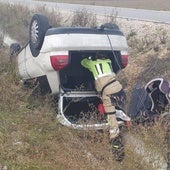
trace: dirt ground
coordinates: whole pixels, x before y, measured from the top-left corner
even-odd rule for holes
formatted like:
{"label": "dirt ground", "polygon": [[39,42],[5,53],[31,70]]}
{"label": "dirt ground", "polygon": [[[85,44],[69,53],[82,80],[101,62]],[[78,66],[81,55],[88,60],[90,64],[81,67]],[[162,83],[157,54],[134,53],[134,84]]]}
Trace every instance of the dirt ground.
{"label": "dirt ground", "polygon": [[103,0],[105,1],[101,0],[45,0],[48,1],[52,1],[62,3],[72,3],[85,4],[96,5],[107,6],[122,7],[133,8],[146,9],[159,10],[170,11],[170,1],[168,0]]}

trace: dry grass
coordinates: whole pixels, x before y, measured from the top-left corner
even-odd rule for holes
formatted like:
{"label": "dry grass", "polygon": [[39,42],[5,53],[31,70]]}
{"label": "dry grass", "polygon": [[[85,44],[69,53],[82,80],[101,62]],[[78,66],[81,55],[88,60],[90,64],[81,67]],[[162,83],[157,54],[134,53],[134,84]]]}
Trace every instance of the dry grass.
{"label": "dry grass", "polygon": [[89,26],[94,27],[97,25],[97,18],[95,14],[89,14],[87,10],[85,9],[81,10],[78,10],[73,13],[73,17],[72,19],[71,26],[77,26],[86,27],[91,27]]}
{"label": "dry grass", "polygon": [[[18,41],[19,42],[23,45],[30,39],[28,39],[29,35],[29,24],[32,16],[36,13],[44,14],[44,15],[48,16],[50,25],[54,26],[55,27],[63,25],[67,20],[65,21],[59,9],[55,9],[55,11],[52,9],[51,11],[47,11],[47,9],[43,6],[35,9],[31,9],[31,11],[29,8],[20,6],[21,5],[10,5],[2,3],[1,2],[0,11],[0,30],[4,30],[3,35],[7,34],[11,36],[10,37]],[[0,41],[2,37],[3,38],[0,33]]]}
{"label": "dry grass", "polygon": [[[123,170],[127,169],[134,170],[148,170],[157,169],[152,166],[153,156],[150,156],[150,161],[146,163],[146,156],[150,154],[150,147],[153,153],[157,153],[165,159],[167,149],[165,141],[165,132],[160,123],[148,128],[138,127],[133,127],[128,131],[124,132],[127,137],[125,140],[126,146],[125,144],[126,155],[125,159],[121,164],[113,160],[109,145],[107,132],[98,132],[80,131],[72,130],[62,126],[56,121],[54,107],[56,107],[57,103],[52,103],[52,99],[51,96],[40,96],[33,95],[33,89],[24,88],[19,82],[19,81],[15,74],[15,70],[8,60],[9,52],[8,48],[1,47],[0,52],[0,138],[0,163],[7,166],[11,170],[30,170],[34,169],[41,170],[72,169],[91,170],[96,169],[107,170]],[[167,41],[164,45],[160,41],[158,44],[159,50],[155,51],[152,47],[145,51],[141,51],[137,50],[132,42],[131,49],[131,57],[129,57],[129,65],[119,76],[126,86],[126,90],[129,97],[130,93],[136,81],[144,83],[153,78],[159,76],[164,77],[169,81],[170,74],[169,70],[170,66],[169,58],[170,54]],[[9,6],[2,6],[7,12],[0,10],[3,15],[7,15],[8,19],[2,17],[0,21],[0,26],[5,29],[8,34],[12,35],[21,42],[23,42],[27,39],[27,35],[21,36],[22,31],[28,32],[28,25],[20,26],[24,23],[28,23],[32,14],[40,11],[50,17],[50,13],[41,8],[36,11],[30,11],[27,9],[23,9],[19,6],[9,8]],[[135,146],[128,143],[129,136],[144,142],[146,149],[146,155],[140,154],[135,151]],[[61,20],[62,15],[57,14],[58,18],[52,17],[50,18],[50,22],[54,25],[59,25],[66,24],[67,20]],[[21,12],[26,11],[27,15],[21,19]],[[130,39],[135,35],[131,34],[127,42],[131,43]],[[20,30],[20,28],[24,29],[20,32],[15,30]]]}

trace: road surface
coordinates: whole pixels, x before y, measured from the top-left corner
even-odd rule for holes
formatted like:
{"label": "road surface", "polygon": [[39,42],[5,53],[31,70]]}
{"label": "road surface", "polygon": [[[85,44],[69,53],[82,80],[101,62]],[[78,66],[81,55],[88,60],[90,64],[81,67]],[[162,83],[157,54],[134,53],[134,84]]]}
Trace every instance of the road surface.
{"label": "road surface", "polygon": [[46,2],[42,1],[26,0],[0,0],[0,2],[8,2],[13,4],[14,3],[21,3],[27,5],[45,6],[52,7],[56,7],[62,10],[70,11],[74,11],[79,10],[86,9],[88,12],[97,14],[98,15],[109,15],[116,14],[117,17],[124,18],[141,20],[155,22],[170,24],[170,11],[163,11],[145,10],[141,9],[123,8],[112,7],[102,6],[85,5],[73,4],[64,3]]}

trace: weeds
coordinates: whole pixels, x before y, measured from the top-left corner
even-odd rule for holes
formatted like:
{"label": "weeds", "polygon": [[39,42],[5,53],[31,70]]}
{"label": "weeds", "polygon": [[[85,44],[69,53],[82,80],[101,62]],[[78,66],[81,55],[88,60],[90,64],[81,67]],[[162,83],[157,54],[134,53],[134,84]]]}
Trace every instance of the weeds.
{"label": "weeds", "polygon": [[0,7],[0,28],[1,30],[5,30],[10,36],[11,37],[15,39],[22,44],[24,44],[28,41],[29,33],[29,24],[32,16],[36,13],[41,13],[48,16],[50,24],[54,26],[61,26],[62,22],[62,18],[63,18],[60,11],[58,10],[52,9],[51,12],[47,11],[48,10],[44,7],[40,7],[34,10],[35,9],[30,10],[29,8],[20,6],[21,5],[14,5],[2,4]]}
{"label": "weeds", "polygon": [[4,37],[5,34],[3,30],[1,33],[0,31],[0,48],[2,48],[3,47]]}
{"label": "weeds", "polygon": [[166,44],[168,40],[168,34],[167,30],[164,29],[160,27],[158,29],[157,27],[156,33],[161,44]]}
{"label": "weeds", "polygon": [[78,10],[73,13],[73,17],[72,19],[71,26],[76,26],[87,27],[91,26],[89,27],[95,27],[97,24],[97,19],[95,14],[90,13],[85,9],[81,10]]}
{"label": "weeds", "polygon": [[112,10],[110,15],[105,15],[104,22],[108,23],[112,23],[116,24],[117,23],[117,19],[118,13],[116,10]]}
{"label": "weeds", "polygon": [[18,6],[3,4],[1,4],[0,11],[0,29],[4,30],[13,38],[17,40],[20,40],[20,42],[25,43],[28,39],[28,31],[29,23],[31,16],[31,14],[28,8],[25,8],[18,5]]}
{"label": "weeds", "polygon": [[138,36],[137,32],[132,29],[131,29],[129,34],[127,36],[128,43],[129,47],[131,47],[134,51],[132,52],[141,53],[145,53],[153,49],[156,52],[158,52],[161,46],[166,45],[168,42],[168,35],[166,30],[162,28],[157,28],[155,33],[147,34],[145,34],[141,37]]}
{"label": "weeds", "polygon": [[48,17],[49,21],[49,23],[50,23],[52,27],[58,27],[63,25],[64,24],[63,19],[64,21],[64,17],[61,12],[60,9],[56,8],[58,7],[54,8],[53,8],[49,10],[44,6],[40,6],[42,7],[39,7],[34,10],[33,9],[33,13],[39,13],[44,15]]}

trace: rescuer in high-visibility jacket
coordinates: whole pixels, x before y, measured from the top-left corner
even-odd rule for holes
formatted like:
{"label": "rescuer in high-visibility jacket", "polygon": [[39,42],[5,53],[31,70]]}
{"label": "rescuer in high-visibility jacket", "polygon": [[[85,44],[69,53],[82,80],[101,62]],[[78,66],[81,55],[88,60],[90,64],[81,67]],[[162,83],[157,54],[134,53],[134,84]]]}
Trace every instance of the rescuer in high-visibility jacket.
{"label": "rescuer in high-visibility jacket", "polygon": [[107,115],[107,120],[110,128],[109,129],[110,138],[111,140],[115,138],[119,135],[119,130],[118,123],[116,119],[115,111],[115,107],[112,102],[110,97],[112,96],[110,95],[120,92],[122,89],[122,85],[116,80],[116,76],[112,68],[112,63],[110,59],[103,58],[103,57],[99,55],[97,55],[92,59],[91,57],[87,58],[85,58],[81,61],[81,65],[89,70],[93,74],[95,81],[96,90],[99,92],[101,92],[101,96],[104,108]]}

